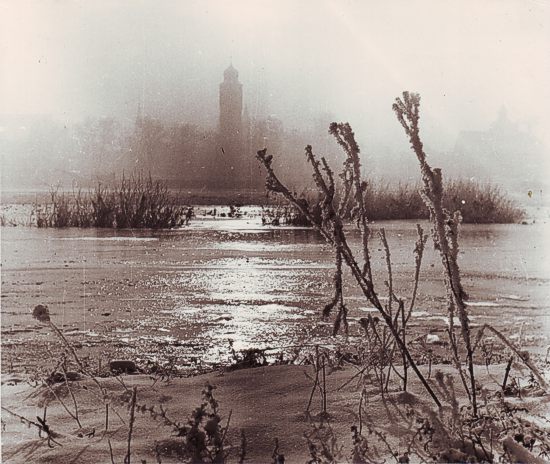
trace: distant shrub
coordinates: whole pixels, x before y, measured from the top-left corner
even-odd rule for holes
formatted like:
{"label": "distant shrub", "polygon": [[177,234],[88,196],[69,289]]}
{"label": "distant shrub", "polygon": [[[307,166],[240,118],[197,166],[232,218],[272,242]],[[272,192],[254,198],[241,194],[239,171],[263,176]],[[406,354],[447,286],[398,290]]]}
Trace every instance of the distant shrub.
{"label": "distant shrub", "polygon": [[514,203],[498,186],[467,180],[455,180],[448,183],[445,188],[445,192],[443,200],[445,207],[450,211],[460,210],[465,223],[515,223],[521,221],[525,215],[524,211],[517,207]]}
{"label": "distant shrub", "polygon": [[368,181],[364,195],[364,199],[368,215],[370,220],[414,219],[426,219],[429,217],[428,212],[418,192],[419,188],[417,185],[405,184],[400,182],[396,185],[380,182],[376,183]]}
{"label": "distant shrub", "polygon": [[[443,200],[443,206],[450,211],[460,211],[464,223],[516,223],[524,219],[525,214],[498,186],[460,179],[450,181],[446,184]],[[420,188],[419,184],[393,183],[381,181],[370,181],[365,184],[364,200],[369,220],[394,220],[429,219],[429,213],[419,193]],[[288,205],[280,206],[264,207],[262,211],[262,220],[264,224],[304,226],[310,225],[305,217],[295,208]],[[306,199],[310,205],[314,205],[316,216],[320,216],[320,200],[313,199],[311,195]],[[354,208],[351,202],[345,217],[349,219]]]}
{"label": "distant shrub", "polygon": [[[460,179],[449,181],[445,187],[443,202],[445,208],[450,211],[460,210],[464,223],[515,223],[521,221],[524,217],[524,212],[514,204],[512,200],[497,186],[469,180]],[[370,220],[413,219],[429,219],[429,214],[419,193],[419,186],[399,183],[395,186],[388,183],[367,183],[365,194],[365,201],[368,211]]]}
{"label": "distant shrub", "polygon": [[92,192],[74,191],[69,193],[61,192],[57,189],[51,189],[49,202],[42,206],[35,205],[36,223],[37,227],[51,227],[60,228],[67,227],[132,228],[172,228],[188,223],[193,213],[192,208],[179,206],[176,200],[170,193],[166,185],[160,181],[155,181],[149,176],[138,175],[129,177],[122,177],[120,183],[108,186],[98,185]]}

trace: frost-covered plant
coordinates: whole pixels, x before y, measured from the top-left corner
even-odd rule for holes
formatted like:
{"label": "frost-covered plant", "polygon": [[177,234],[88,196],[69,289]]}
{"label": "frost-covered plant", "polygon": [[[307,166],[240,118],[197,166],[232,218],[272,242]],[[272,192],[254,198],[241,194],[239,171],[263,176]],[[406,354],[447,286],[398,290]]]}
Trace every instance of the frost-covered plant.
{"label": "frost-covered plant", "polygon": [[203,391],[203,402],[192,413],[188,420],[186,425],[181,426],[177,431],[179,436],[184,437],[183,450],[183,454],[189,457],[193,463],[201,463],[205,462],[218,463],[225,462],[228,454],[226,447],[226,435],[229,428],[230,414],[225,426],[221,425],[222,420],[219,411],[219,405],[213,394],[215,387],[207,383]]}
{"label": "frost-covered plant", "polygon": [[339,444],[335,433],[328,421],[321,420],[319,424],[311,423],[311,430],[304,434],[308,447],[309,457],[306,464],[333,464],[338,462],[342,462],[344,456],[343,451],[343,447]]}
{"label": "frost-covered plant", "polygon": [[[473,353],[470,326],[466,302],[468,297],[462,285],[458,260],[459,249],[458,240],[459,226],[462,219],[459,211],[451,213],[443,207],[444,190],[441,169],[431,167],[428,162],[419,133],[420,107],[420,96],[415,93],[403,92],[402,98],[397,98],[392,108],[409,139],[412,148],[420,164],[423,185],[421,195],[429,211],[432,228],[432,236],[435,249],[439,251],[445,272],[445,281],[447,292],[447,305],[449,316],[448,334],[450,339],[454,363],[460,375],[463,384],[476,414],[477,410],[476,387],[473,363]],[[462,340],[466,353],[469,382],[467,381],[460,358],[459,345],[454,332],[454,322],[455,312],[459,318]]]}
{"label": "frost-covered plant", "polygon": [[[312,225],[335,250],[334,296],[323,310],[324,316],[328,316],[336,308],[336,314],[333,333],[336,334],[342,327],[346,333],[348,325],[347,317],[348,309],[344,300],[342,280],[344,262],[350,271],[365,297],[378,311],[405,362],[414,372],[437,405],[441,405],[436,395],[416,365],[405,340],[397,318],[400,312],[392,310],[392,301],[399,300],[393,293],[393,288],[387,304],[382,303],[374,284],[369,247],[370,230],[368,223],[366,206],[363,201],[366,185],[361,176],[360,150],[355,140],[355,136],[349,124],[345,123],[340,124],[332,123],[329,130],[343,149],[346,156],[340,177],[342,181],[342,191],[339,202],[336,198],[336,185],[334,173],[324,158],[318,159],[309,145],[305,149],[306,157],[312,168],[313,178],[321,199],[321,217],[315,217],[312,207],[306,198],[299,197],[288,189],[279,179],[273,168],[273,156],[267,153],[266,149],[258,151],[257,156],[266,170],[266,186],[269,191],[282,195],[288,202],[301,211]],[[361,265],[357,256],[348,243],[348,233],[344,230],[343,216],[353,198],[354,206],[351,213],[361,234]]]}
{"label": "frost-covered plant", "polygon": [[[422,187],[420,193],[429,211],[434,247],[439,253],[443,264],[447,297],[447,304],[449,325],[447,330],[450,341],[452,357],[472,406],[474,417],[478,414],[477,391],[474,368],[474,351],[486,328],[490,330],[528,366],[542,386],[547,389],[547,384],[529,358],[518,353],[518,349],[495,329],[485,324],[478,333],[477,340],[474,344],[468,313],[467,302],[468,296],[462,285],[460,270],[458,262],[459,248],[459,227],[462,220],[460,211],[450,212],[444,207],[445,197],[441,169],[433,168],[429,165],[420,135],[419,125],[420,115],[420,96],[415,93],[403,92],[402,98],[397,98],[393,105],[393,109],[408,138],[412,149],[418,159],[422,176]],[[459,342],[455,334],[454,321],[455,313],[459,320],[462,343]],[[467,374],[464,371],[461,356],[461,347],[466,353]]]}

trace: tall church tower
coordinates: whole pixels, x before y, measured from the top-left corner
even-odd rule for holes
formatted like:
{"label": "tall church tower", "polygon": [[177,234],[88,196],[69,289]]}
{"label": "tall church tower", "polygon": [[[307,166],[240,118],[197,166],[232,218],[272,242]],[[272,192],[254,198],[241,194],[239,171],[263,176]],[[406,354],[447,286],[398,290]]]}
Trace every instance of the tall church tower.
{"label": "tall church tower", "polygon": [[243,87],[238,78],[238,72],[231,64],[224,72],[224,79],[219,88],[219,103],[220,107],[218,140],[219,146],[219,152],[211,172],[211,177],[215,188],[231,190],[258,189],[263,185],[263,177],[259,165],[251,151],[250,121],[247,112],[243,116]]}
{"label": "tall church tower", "polygon": [[220,154],[216,163],[216,183],[218,187],[235,190],[243,188],[242,179],[244,169],[244,157],[242,117],[243,97],[242,85],[238,79],[238,72],[231,64],[224,72],[224,79],[219,88],[219,102],[220,106],[219,123],[219,136]]}
{"label": "tall church tower", "polygon": [[236,141],[240,139],[242,135],[242,118],[243,96],[242,85],[238,79],[238,72],[231,64],[224,72],[224,80],[220,85],[220,91],[219,95],[220,103],[220,114],[219,127],[222,140],[232,141]]}

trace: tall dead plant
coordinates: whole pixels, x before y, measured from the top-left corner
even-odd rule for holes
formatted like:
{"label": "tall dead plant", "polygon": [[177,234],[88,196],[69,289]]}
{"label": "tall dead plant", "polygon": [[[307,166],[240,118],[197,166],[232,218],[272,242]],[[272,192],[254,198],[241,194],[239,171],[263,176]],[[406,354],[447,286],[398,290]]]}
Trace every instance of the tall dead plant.
{"label": "tall dead plant", "polygon": [[[443,199],[444,191],[441,169],[431,167],[428,162],[419,133],[420,108],[420,95],[415,93],[403,92],[402,98],[397,98],[393,105],[393,109],[408,138],[412,148],[420,164],[423,185],[420,193],[429,211],[432,228],[432,235],[435,249],[438,250],[445,270],[445,283],[447,292],[448,326],[448,332],[454,364],[458,371],[473,408],[474,415],[477,415],[476,387],[473,360],[473,352],[470,326],[466,301],[468,297],[462,286],[458,258],[459,249],[458,238],[461,216],[459,211],[452,213],[443,207]],[[460,331],[466,353],[466,359],[468,374],[464,372],[458,341],[455,334],[454,325],[455,313],[460,323]]]}
{"label": "tall dead plant", "polygon": [[[344,332],[348,329],[347,310],[343,297],[342,274],[342,263],[346,264],[365,297],[378,311],[403,357],[437,405],[441,406],[439,399],[418,368],[407,346],[405,338],[400,332],[399,326],[395,320],[391,308],[394,291],[385,305],[381,302],[373,280],[369,244],[370,232],[368,221],[367,208],[364,201],[364,195],[367,185],[362,179],[360,157],[360,150],[351,127],[348,123],[332,123],[329,130],[344,151],[346,155],[341,175],[343,190],[338,203],[335,198],[336,190],[335,175],[324,157],[319,158],[314,153],[312,148],[309,144],[305,150],[306,157],[312,168],[314,181],[321,197],[321,215],[316,217],[307,199],[298,197],[280,181],[272,166],[273,156],[266,149],[258,151],[257,157],[266,169],[266,188],[270,191],[281,195],[304,215],[312,225],[334,249],[336,269],[334,277],[335,291],[334,297],[324,308],[324,315],[328,316],[334,308],[338,308],[334,326],[335,335],[343,326]],[[348,235],[343,226],[343,215],[350,203],[353,204],[352,215],[361,234],[361,250],[362,266],[348,243]]]}

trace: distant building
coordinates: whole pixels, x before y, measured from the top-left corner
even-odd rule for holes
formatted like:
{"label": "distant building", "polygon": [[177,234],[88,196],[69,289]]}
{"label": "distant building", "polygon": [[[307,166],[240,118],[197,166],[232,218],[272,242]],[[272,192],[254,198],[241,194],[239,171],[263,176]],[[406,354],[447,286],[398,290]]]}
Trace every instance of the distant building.
{"label": "distant building", "polygon": [[247,189],[259,189],[263,184],[263,180],[258,162],[255,158],[254,153],[251,149],[251,123],[248,114],[243,114],[243,87],[238,78],[238,72],[231,64],[224,72],[224,79],[219,88],[219,118],[218,139],[219,147],[212,175],[216,176],[216,184],[217,188],[238,190]]}
{"label": "distant building", "polygon": [[517,187],[545,182],[547,163],[543,147],[536,137],[528,131],[522,130],[517,123],[512,122],[508,117],[506,110],[502,108],[497,119],[487,131],[463,131],[459,133],[454,150],[455,155],[449,168],[465,177],[489,178],[503,185]]}
{"label": "distant building", "polygon": [[236,156],[242,148],[242,126],[243,92],[242,85],[238,79],[238,72],[231,64],[224,72],[224,81],[220,84],[219,95],[219,104],[220,108],[219,119],[219,131],[221,142],[225,144],[227,149],[234,149],[232,155]]}

